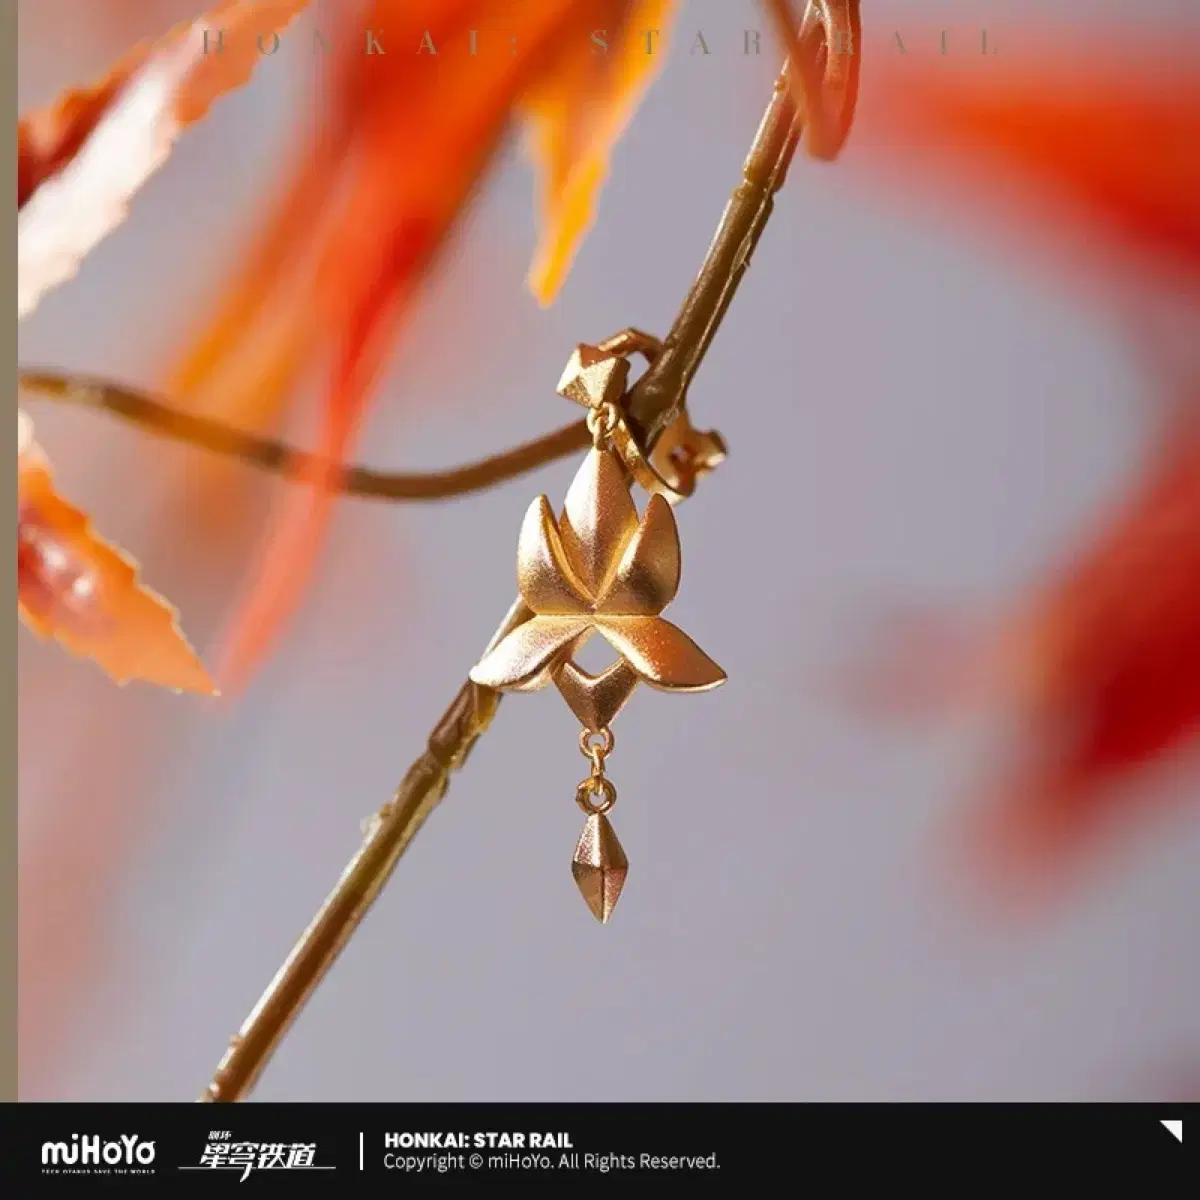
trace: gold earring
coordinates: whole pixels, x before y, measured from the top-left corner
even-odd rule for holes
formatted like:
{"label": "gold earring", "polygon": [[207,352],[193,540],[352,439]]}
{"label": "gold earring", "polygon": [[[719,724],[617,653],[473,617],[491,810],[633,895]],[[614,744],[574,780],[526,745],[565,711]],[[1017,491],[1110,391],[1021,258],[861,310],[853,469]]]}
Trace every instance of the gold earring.
{"label": "gold earring", "polygon": [[[672,504],[691,494],[696,478],[716,465],[726,453],[718,435],[693,430],[684,415],[666,428],[653,454],[645,451],[625,418],[623,403],[629,364],[619,348],[645,349],[654,339],[628,331],[598,346],[578,346],[560,382],[559,393],[586,406],[593,444],[571,485],[557,521],[544,494],[527,511],[518,541],[517,570],[520,598],[529,615],[492,647],[469,674],[474,683],[500,691],[534,691],[552,682],[582,725],[579,746],[592,768],[575,790],[575,801],[587,816],[572,861],[572,874],[591,912],[601,923],[608,921],[626,880],[629,862],[608,817],[618,795],[604,767],[615,743],[610,725],[640,681],[665,691],[706,691],[724,682],[726,674],[680,629],[660,615],[678,591],[681,563],[680,544]],[[620,656],[597,676],[584,672],[571,658],[597,632]],[[639,518],[630,483],[639,482],[651,495]]]}

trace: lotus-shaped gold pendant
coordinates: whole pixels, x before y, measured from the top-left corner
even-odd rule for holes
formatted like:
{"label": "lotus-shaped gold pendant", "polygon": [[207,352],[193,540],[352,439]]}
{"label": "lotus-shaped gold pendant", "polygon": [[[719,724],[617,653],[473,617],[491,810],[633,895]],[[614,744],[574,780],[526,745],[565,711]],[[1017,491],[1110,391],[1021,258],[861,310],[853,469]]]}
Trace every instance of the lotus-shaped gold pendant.
{"label": "lotus-shaped gold pendant", "polygon": [[[661,495],[651,495],[640,520],[619,458],[608,449],[591,449],[568,491],[562,515],[556,523],[546,496],[539,496],[527,511],[518,544],[518,586],[523,602],[533,614],[492,648],[469,674],[474,683],[499,690],[532,691],[553,681],[582,724],[590,730],[606,729],[640,680],[669,691],[703,691],[721,684],[727,676],[684,632],[660,615],[677,593],[681,567],[680,545],[673,509]],[[588,675],[570,657],[596,632],[621,656],[599,676]]]}
{"label": "lotus-shaped gold pendant", "polygon": [[[580,747],[592,761],[592,773],[577,786],[575,799],[588,816],[572,861],[572,876],[597,920],[607,922],[625,883],[629,863],[607,816],[617,795],[604,770],[604,759],[614,745],[609,726],[640,680],[667,691],[703,691],[724,682],[726,674],[682,631],[660,615],[677,593],[682,565],[674,512],[664,495],[655,490],[639,519],[619,445],[631,442],[616,404],[624,385],[625,362],[582,346],[573,358],[559,391],[589,405],[595,443],[569,488],[561,515],[556,522],[546,496],[539,496],[527,511],[519,538],[517,569],[521,605],[531,614],[494,645],[470,673],[473,683],[496,690],[533,691],[553,681],[584,727]],[[571,657],[596,632],[618,652],[616,661],[598,675],[587,674]],[[715,438],[704,464],[696,463],[697,472],[724,454]],[[644,455],[636,460],[648,471]]]}

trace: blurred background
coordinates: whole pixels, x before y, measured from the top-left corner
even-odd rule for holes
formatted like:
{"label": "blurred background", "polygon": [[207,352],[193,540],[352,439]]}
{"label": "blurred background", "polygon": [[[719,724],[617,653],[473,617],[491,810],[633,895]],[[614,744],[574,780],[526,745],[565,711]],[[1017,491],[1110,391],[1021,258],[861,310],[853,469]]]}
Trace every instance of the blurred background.
{"label": "blurred background", "polygon": [[[832,699],[830,674],[880,608],[912,599],[987,611],[1040,583],[1123,486],[1152,432],[1153,387],[1108,323],[981,229],[953,228],[861,179],[854,139],[837,168],[798,159],[746,280],[692,391],[694,421],[725,435],[731,456],[679,512],[685,572],[671,616],[728,670],[729,683],[705,697],[671,698],[640,689],[617,726],[615,825],[632,865],[612,924],[600,928],[581,903],[568,869],[581,818],[571,798],[581,771],[572,716],[552,691],[510,699],[253,1094],[261,1100],[1035,1100],[1167,1098],[1200,1062],[1199,828],[1189,812],[1149,825],[1058,905],[1026,923],[999,922],[942,872],[931,849],[992,731],[988,715],[914,736]],[[560,498],[576,467],[569,459],[483,494],[422,506],[343,500],[299,617],[244,695],[222,706],[108,679],[20,631],[21,1093],[24,1100],[190,1100],[361,841],[360,822],[387,798],[511,602],[517,528],[534,494]],[[532,174],[514,145],[493,172],[397,345],[354,457],[377,468],[430,469],[476,458],[573,418],[553,388],[573,346],[631,324],[662,334],[702,257],[764,105],[780,55],[742,56],[742,29],[769,26],[748,0],[689,0],[667,64],[618,148],[594,227],[555,306],[541,311],[523,284],[534,239]],[[319,82],[309,53],[285,48],[184,138],[119,230],[20,329],[20,361],[153,386],[217,293],[261,214]],[[83,412],[29,404],[61,488],[141,561],[147,582],[179,604],[189,636],[206,651],[255,563],[280,482],[221,467],[222,520],[190,523],[189,494],[215,477],[208,456]],[[20,4],[21,109],[98,74],[131,43],[197,11],[182,0],[31,0]],[[1002,55],[1005,26],[1035,7],[1083,27],[1129,4],[865,3],[866,51],[888,54],[888,30],[992,29]],[[1192,0],[1141,0],[1128,25],[1196,32]],[[311,396],[300,396],[286,430],[297,442],[312,438]],[[1196,773],[1144,786],[1196,790]],[[712,53],[687,54],[699,28]]]}

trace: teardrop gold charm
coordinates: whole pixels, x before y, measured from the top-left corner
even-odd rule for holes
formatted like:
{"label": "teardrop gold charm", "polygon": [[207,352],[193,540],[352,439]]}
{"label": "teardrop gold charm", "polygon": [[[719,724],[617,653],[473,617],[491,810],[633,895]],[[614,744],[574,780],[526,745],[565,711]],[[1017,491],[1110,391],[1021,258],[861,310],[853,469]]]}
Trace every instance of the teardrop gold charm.
{"label": "teardrop gold charm", "polygon": [[628,860],[607,816],[593,811],[588,817],[576,847],[572,864],[573,877],[591,912],[602,924],[607,922],[618,900],[628,873]]}

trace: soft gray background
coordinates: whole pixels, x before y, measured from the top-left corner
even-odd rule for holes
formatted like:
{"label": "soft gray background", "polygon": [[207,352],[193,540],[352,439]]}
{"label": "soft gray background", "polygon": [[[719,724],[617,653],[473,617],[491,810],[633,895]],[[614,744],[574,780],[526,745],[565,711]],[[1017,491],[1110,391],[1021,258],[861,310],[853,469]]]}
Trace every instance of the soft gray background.
{"label": "soft gray background", "polygon": [[[975,729],[911,737],[833,707],[823,683],[862,614],[891,598],[992,605],[1039,579],[1123,478],[1146,430],[1144,384],[1108,328],[977,233],[959,235],[832,170],[800,163],[692,396],[696,419],[727,436],[731,458],[680,514],[686,570],[672,616],[728,669],[730,683],[704,698],[639,693],[618,724],[616,825],[633,867],[612,925],[596,926],[576,894],[567,868],[581,818],[570,797],[581,768],[571,716],[552,692],[511,699],[263,1078],[261,1100],[996,1099],[1148,1096],[1162,1064],[1200,1051],[1194,823],[1162,827],[1051,917],[1015,934],[977,915],[931,868],[930,846],[978,749]],[[132,813],[114,835],[124,863],[84,911],[59,910],[60,928],[93,915],[103,933],[93,970],[65,984],[27,969],[21,1003],[53,1013],[51,1038],[22,1057],[25,1099],[191,1099],[204,1084],[222,1049],[360,841],[359,823],[390,791],[511,600],[516,530],[533,493],[561,494],[575,467],[567,461],[485,495],[429,508],[343,503],[316,583],[286,643],[236,709],[216,716],[192,700],[109,686],[95,671],[22,634],[22,854],[59,827],[62,796],[84,844],[103,848],[111,811],[85,803],[99,775],[121,776]],[[521,288],[532,239],[531,173],[516,152],[504,159],[405,339],[358,449],[361,461],[417,467],[467,460],[571,417],[552,390],[572,345],[631,323],[663,331],[710,236],[766,96],[776,58],[741,59],[740,28],[765,23],[741,0],[691,2],[675,52],[616,156],[599,218],[557,306],[542,313]],[[218,280],[254,216],[246,206],[274,166],[303,73],[273,66],[186,138],[125,225],[21,330],[21,359],[148,382]],[[163,479],[194,469],[195,455],[84,414],[33,409],[64,486],[135,552],[203,644],[241,580],[189,571],[186,529],[164,547],[150,498]],[[22,5],[22,106],[94,73],[132,32],[160,29],[189,6],[40,1]],[[1035,6],[874,0],[865,6],[876,30],[945,14],[966,30]],[[1128,4],[1041,5],[1080,18]],[[1183,23],[1194,3],[1139,4]],[[697,25],[710,37],[710,59],[685,54]],[[274,486],[253,491],[264,517]]]}

